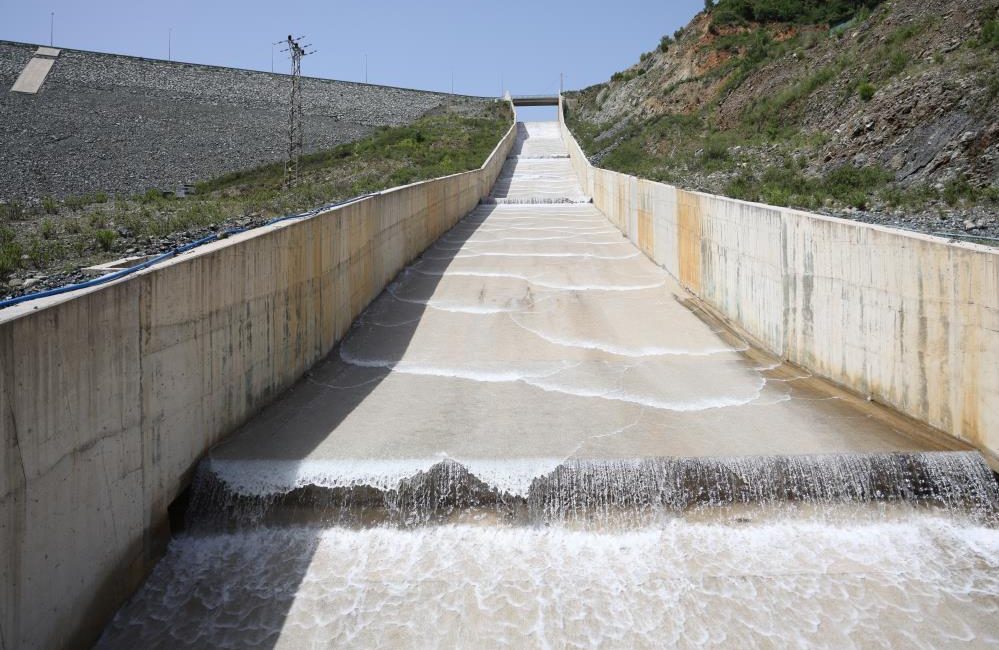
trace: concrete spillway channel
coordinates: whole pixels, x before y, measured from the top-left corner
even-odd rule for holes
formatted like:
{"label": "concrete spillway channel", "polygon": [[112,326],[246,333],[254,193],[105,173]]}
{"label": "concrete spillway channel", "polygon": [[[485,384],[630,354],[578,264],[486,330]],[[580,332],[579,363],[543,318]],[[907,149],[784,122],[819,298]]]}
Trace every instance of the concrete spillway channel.
{"label": "concrete spillway channel", "polygon": [[976,452],[944,450],[934,432],[762,353],[698,307],[671,277],[641,254],[594,208],[576,182],[555,124],[525,124],[493,194],[403,272],[365,312],[331,357],[209,455],[194,482],[187,531],[176,537],[152,576],[109,625],[98,647],[530,647],[853,646],[980,647],[999,642],[999,546],[996,481]]}

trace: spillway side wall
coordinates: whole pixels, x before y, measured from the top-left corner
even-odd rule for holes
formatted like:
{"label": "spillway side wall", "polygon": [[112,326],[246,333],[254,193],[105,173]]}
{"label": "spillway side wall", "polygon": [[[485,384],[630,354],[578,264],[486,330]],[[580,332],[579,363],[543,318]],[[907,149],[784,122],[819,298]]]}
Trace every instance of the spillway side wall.
{"label": "spillway side wall", "polygon": [[359,314],[398,272],[487,196],[513,144],[516,130],[512,126],[481,169],[389,190],[311,218],[277,224],[218,242],[109,285],[12,307],[0,315],[0,470],[0,648],[89,647],[118,606],[142,581],[161,552],[168,535],[167,508],[183,488],[192,468],[205,451],[288,387],[335,346]]}
{"label": "spillway side wall", "polygon": [[565,124],[563,105],[559,107],[560,126],[576,175],[598,209],[649,257],[679,280],[688,290],[779,356],[976,446],[999,469],[999,253],[994,249],[799,211],[689,191],[592,166]]}

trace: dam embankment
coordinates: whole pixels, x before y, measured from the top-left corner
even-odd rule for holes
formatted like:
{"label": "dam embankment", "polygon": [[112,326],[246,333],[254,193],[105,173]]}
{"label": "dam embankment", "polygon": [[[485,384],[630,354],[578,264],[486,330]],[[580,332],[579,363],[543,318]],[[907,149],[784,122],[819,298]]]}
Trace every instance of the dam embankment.
{"label": "dam embankment", "polygon": [[[0,201],[38,202],[42,197],[62,198],[97,193],[133,195],[151,189],[169,190],[262,164],[282,161],[287,152],[289,77],[285,74],[61,48],[40,48],[36,45],[0,40],[0,146],[5,162],[0,181]],[[451,96],[442,93],[310,77],[301,78],[306,152],[321,151],[363,138],[379,127],[403,125],[456,99],[473,106],[493,99]],[[35,93],[10,92],[20,75],[32,61],[45,61],[50,67]],[[277,70],[287,70],[287,58],[283,54]]]}

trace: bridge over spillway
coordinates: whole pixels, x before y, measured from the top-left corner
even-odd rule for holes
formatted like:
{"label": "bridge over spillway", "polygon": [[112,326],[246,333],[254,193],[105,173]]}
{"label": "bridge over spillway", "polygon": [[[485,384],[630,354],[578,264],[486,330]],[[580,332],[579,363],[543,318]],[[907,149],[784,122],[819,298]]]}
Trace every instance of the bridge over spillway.
{"label": "bridge over spillway", "polygon": [[515,95],[510,98],[514,106],[530,107],[545,106],[559,106],[559,95]]}

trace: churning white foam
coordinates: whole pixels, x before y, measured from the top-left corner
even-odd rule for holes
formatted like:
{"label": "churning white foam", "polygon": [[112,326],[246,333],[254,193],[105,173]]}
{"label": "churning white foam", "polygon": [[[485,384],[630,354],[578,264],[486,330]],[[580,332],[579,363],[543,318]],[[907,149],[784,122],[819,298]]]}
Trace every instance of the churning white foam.
{"label": "churning white foam", "polygon": [[258,497],[282,495],[301,488],[312,487],[331,489],[363,486],[385,491],[395,490],[404,481],[448,459],[458,462],[478,479],[501,494],[526,497],[532,482],[538,477],[553,471],[565,459],[557,458],[525,458],[499,459],[454,457],[442,452],[434,457],[422,458],[333,459],[323,458],[292,460],[210,458],[205,468],[235,495]]}
{"label": "churning white foam", "polygon": [[681,520],[657,528],[599,533],[562,528],[449,525],[403,529],[265,529],[235,534],[176,538],[148,581],[114,619],[98,644],[98,649],[150,647],[278,648],[611,647],[682,647],[717,648],[786,647],[857,648],[872,645],[902,648],[990,647],[999,642],[999,531],[924,514],[897,521],[828,523],[800,521],[741,524],[694,523]]}

